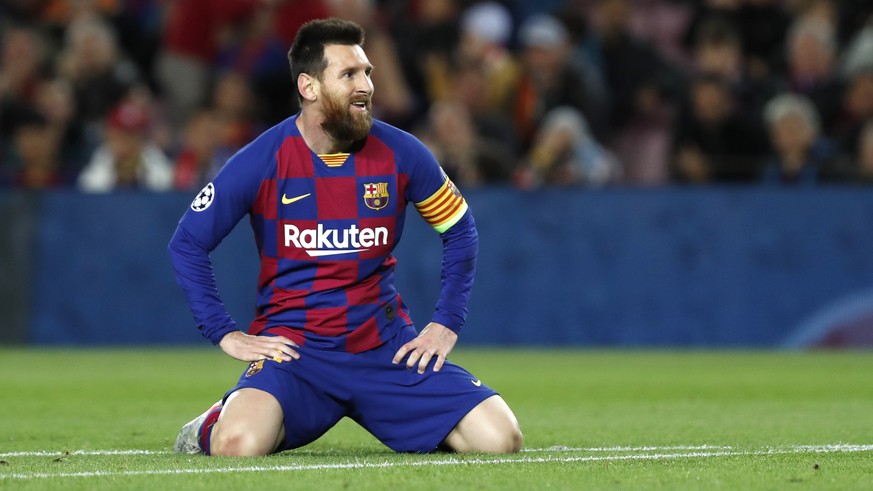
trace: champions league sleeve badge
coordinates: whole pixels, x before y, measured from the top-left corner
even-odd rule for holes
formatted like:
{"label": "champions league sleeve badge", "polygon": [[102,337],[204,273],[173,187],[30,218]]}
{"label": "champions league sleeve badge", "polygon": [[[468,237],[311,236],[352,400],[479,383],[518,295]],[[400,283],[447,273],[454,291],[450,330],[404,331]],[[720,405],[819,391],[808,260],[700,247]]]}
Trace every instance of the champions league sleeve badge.
{"label": "champions league sleeve badge", "polygon": [[191,209],[196,212],[202,212],[208,208],[214,200],[215,194],[215,190],[214,185],[210,182],[197,194],[191,205]]}

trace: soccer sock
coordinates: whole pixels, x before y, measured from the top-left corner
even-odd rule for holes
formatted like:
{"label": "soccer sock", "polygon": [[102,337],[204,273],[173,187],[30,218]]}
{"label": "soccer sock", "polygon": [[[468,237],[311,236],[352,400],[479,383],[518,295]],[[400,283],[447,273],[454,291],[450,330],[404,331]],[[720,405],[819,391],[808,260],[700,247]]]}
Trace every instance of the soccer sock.
{"label": "soccer sock", "polygon": [[211,455],[211,450],[210,446],[212,428],[219,418],[223,405],[219,402],[210,409],[200,429],[200,446],[205,455]]}

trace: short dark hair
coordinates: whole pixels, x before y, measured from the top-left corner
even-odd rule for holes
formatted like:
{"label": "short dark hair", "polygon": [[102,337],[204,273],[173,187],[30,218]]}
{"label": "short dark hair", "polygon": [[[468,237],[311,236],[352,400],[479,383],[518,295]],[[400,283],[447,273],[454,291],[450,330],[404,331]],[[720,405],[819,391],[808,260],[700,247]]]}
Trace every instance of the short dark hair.
{"label": "short dark hair", "polygon": [[[298,31],[288,53],[288,57],[293,80],[296,86],[300,73],[305,73],[312,76],[320,77],[327,65],[324,55],[324,47],[329,44],[350,45],[364,45],[365,33],[361,26],[351,21],[335,18],[311,20],[305,23]],[[298,99],[302,100],[302,96],[298,92]]]}

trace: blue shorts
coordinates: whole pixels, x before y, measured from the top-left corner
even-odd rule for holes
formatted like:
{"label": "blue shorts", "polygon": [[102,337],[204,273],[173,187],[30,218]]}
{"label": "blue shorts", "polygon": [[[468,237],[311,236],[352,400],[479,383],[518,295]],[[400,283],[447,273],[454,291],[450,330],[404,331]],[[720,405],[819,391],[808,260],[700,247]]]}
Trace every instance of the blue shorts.
{"label": "blue shorts", "polygon": [[440,372],[432,372],[432,363],[424,375],[407,368],[404,361],[396,365],[391,361],[401,346],[418,335],[411,325],[382,345],[372,350],[356,354],[299,347],[300,359],[281,363],[270,360],[252,363],[234,388],[225,395],[225,399],[233,392],[242,388],[256,388],[272,394],[279,402],[284,412],[285,440],[277,452],[300,447],[316,440],[347,415],[394,451],[427,453],[435,450],[462,418],[478,404],[497,393],[461,367],[447,360]]}

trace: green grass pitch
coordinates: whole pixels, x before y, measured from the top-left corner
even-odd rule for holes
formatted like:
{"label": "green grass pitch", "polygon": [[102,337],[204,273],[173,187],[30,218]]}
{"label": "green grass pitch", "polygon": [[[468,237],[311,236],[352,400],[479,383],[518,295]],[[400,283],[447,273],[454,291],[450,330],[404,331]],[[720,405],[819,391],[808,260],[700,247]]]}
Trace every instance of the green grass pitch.
{"label": "green grass pitch", "polygon": [[502,394],[519,417],[526,438],[524,452],[507,456],[435,454],[429,455],[394,454],[353,423],[345,420],[318,441],[304,448],[263,458],[211,458],[175,455],[169,451],[179,427],[209,406],[233,383],[245,366],[214,349],[124,349],[100,350],[0,349],[0,490],[237,489],[439,489],[664,489],[873,489],[873,356],[868,352],[608,351],[471,349],[460,347],[451,357]]}

